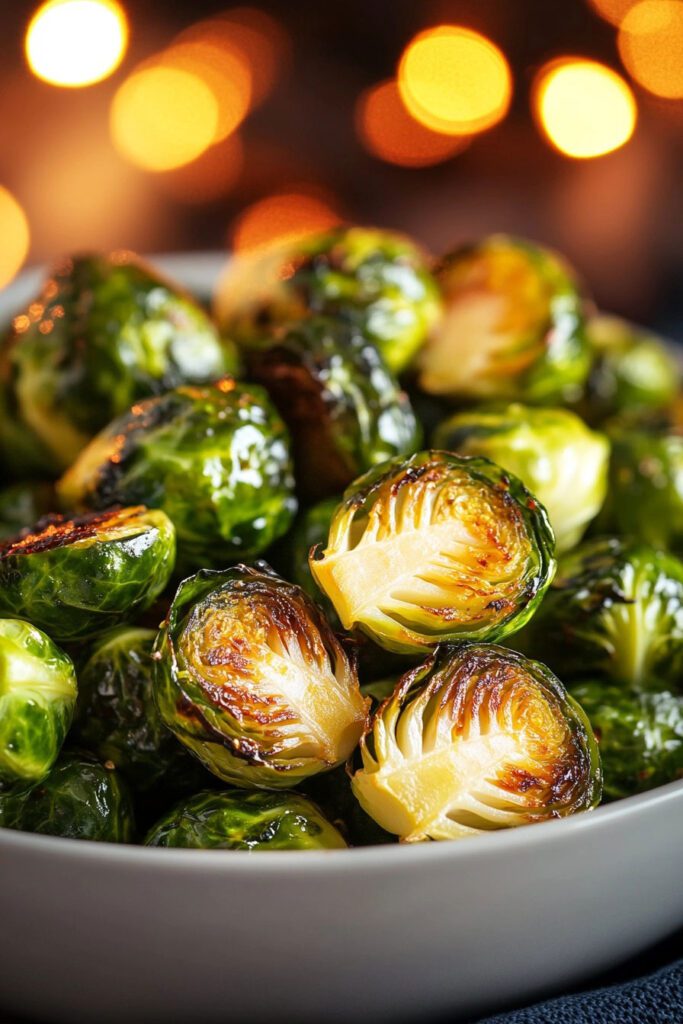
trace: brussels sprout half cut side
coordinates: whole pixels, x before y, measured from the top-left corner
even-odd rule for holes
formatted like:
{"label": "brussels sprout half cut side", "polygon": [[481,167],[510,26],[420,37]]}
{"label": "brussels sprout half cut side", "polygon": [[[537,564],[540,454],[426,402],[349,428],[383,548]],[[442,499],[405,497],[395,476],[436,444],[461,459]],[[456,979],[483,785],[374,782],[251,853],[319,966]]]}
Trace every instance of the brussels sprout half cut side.
{"label": "brussels sprout half cut side", "polygon": [[326,548],[312,551],[309,564],[315,581],[331,600],[345,629],[359,628],[384,648],[401,654],[430,649],[443,642],[466,640],[499,640],[522,627],[535,610],[555,571],[554,539],[545,510],[516,477],[484,458],[459,456],[444,452],[426,451],[405,460],[393,460],[360,478],[349,488],[332,521]]}
{"label": "brussels sprout half cut side", "polygon": [[459,648],[444,647],[401,679],[393,695],[378,708],[361,743],[361,766],[352,775],[352,789],[363,808],[381,827],[407,841],[458,839],[491,831],[562,817],[597,806],[602,792],[598,748],[584,713],[548,668],[496,645],[469,645]]}

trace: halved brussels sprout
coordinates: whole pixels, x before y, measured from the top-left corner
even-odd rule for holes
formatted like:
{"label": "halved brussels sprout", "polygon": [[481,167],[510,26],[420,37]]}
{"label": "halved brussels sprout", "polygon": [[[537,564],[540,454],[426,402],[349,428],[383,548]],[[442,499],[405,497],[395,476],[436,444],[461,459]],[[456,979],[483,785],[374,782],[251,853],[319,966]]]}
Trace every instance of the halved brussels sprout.
{"label": "halved brussels sprout", "polygon": [[130,796],[124,782],[111,764],[103,764],[90,754],[78,751],[63,752],[45,779],[32,788],[0,794],[0,826],[17,830],[74,839],[120,843],[129,843],[134,840],[135,832],[133,808]]}
{"label": "halved brussels sprout", "polygon": [[57,508],[57,501],[52,485],[45,483],[18,483],[0,490],[0,539],[12,538],[25,529],[29,529],[40,519]]}
{"label": "halved brussels sprout", "polygon": [[75,641],[94,635],[150,606],[167,585],[173,570],[175,558],[175,535],[172,523],[164,513],[139,506],[123,508],[77,517],[51,516],[38,523],[35,529],[0,545],[0,615],[29,619],[59,642]]}
{"label": "halved brussels sprout", "polygon": [[546,508],[555,535],[558,554],[577,545],[591,520],[599,513],[606,495],[609,454],[609,442],[605,436],[589,429],[579,417],[568,410],[556,408],[535,408],[512,402],[508,405],[483,407],[454,414],[439,426],[434,435],[433,446],[460,454],[485,456],[520,478]]}
{"label": "halved brussels sprout", "polygon": [[361,743],[362,766],[352,775],[352,790],[363,807],[384,829],[410,841],[458,839],[496,829],[508,828],[564,816],[595,807],[600,801],[600,766],[597,746],[585,714],[547,667],[496,645],[469,645],[459,648],[445,647],[403,677],[393,695],[379,707]]}
{"label": "halved brussels sprout", "polygon": [[304,500],[317,500],[339,492],[361,473],[393,456],[412,453],[419,445],[420,431],[408,398],[386,367],[376,348],[357,327],[322,317],[311,317],[247,348],[245,357],[250,377],[265,387],[289,428],[292,436],[297,487]]}
{"label": "halved brussels sprout", "polygon": [[479,399],[519,400],[534,403],[557,403],[577,396],[588,375],[591,362],[590,350],[584,332],[584,302],[573,272],[554,252],[532,243],[503,235],[494,235],[445,257],[435,273],[445,299],[445,315],[420,356],[420,384],[430,394]]}
{"label": "halved brussels sprout", "polygon": [[154,693],[163,721],[209,770],[225,781],[246,788],[286,788],[343,762],[358,742],[366,721],[367,703],[360,693],[355,668],[318,608],[299,587],[285,582],[262,564],[257,569],[241,565],[223,572],[204,570],[181,583],[156,642],[157,670]]}
{"label": "halved brussels sprout", "polygon": [[639,543],[607,538],[586,542],[560,561],[557,575],[540,608],[526,629],[514,639],[514,646],[546,662],[566,680],[596,676],[636,687],[647,687],[652,679],[666,681],[674,688],[683,688],[683,563],[676,557]]}
{"label": "halved brussels sprout", "polygon": [[606,685],[602,682],[584,682],[572,687],[572,693],[588,716],[599,746],[603,773],[604,800],[617,800],[683,778],[683,697],[664,690],[652,692],[634,692],[617,685]]}
{"label": "halved brussels sprout", "polygon": [[317,806],[298,793],[280,792],[247,792],[239,791],[201,792],[181,803],[163,817],[149,832],[145,841],[146,846],[238,850],[255,852],[287,850],[340,849],[347,845],[339,831],[327,820]]}
{"label": "halved brussels sprout", "polygon": [[122,626],[107,632],[95,642],[78,673],[79,687],[75,732],[80,742],[104,761],[113,763],[136,791],[145,792],[162,787],[167,791],[178,794],[201,787],[209,778],[162,722],[155,704],[153,688],[154,661],[152,654],[156,632],[145,628]]}
{"label": "halved brussels sprout", "polygon": [[425,254],[409,239],[393,232],[357,227],[342,227],[287,244],[266,249],[232,259],[219,285],[215,301],[217,318],[229,334],[245,344],[274,326],[302,319],[311,312],[355,320],[363,332],[376,344],[389,368],[397,374],[407,367],[439,316],[441,307],[438,289],[428,269]]}
{"label": "halved brussels sprout", "polygon": [[[0,353],[0,376],[4,382],[5,415],[0,430],[8,463],[21,474],[31,470],[24,462],[32,451],[34,466],[57,476],[102,427],[138,400],[187,383],[207,383],[237,369],[236,351],[223,341],[208,316],[192,298],[128,252],[68,257],[57,264],[44,284],[40,295],[17,317]],[[26,443],[17,445],[23,433]]]}
{"label": "halved brussels sprout", "polygon": [[222,566],[238,557],[258,554],[288,529],[296,510],[287,430],[264,391],[255,385],[244,385],[227,378],[205,388],[183,387],[136,405],[112,423],[93,440],[58,484],[58,492],[65,507],[104,509],[114,503],[127,504],[143,503],[165,511],[176,527],[179,561],[183,567]]}
{"label": "halved brussels sprout", "polygon": [[427,450],[404,460],[393,460],[364,475],[349,488],[332,521],[327,548],[312,551],[310,565],[314,579],[332,601],[345,629],[359,628],[390,651],[412,653],[448,641],[474,639],[499,640],[520,628],[531,617],[555,571],[554,540],[546,512],[517,478],[485,459]]}
{"label": "halved brussels sprout", "polygon": [[50,638],[30,623],[16,619],[0,619],[0,789],[5,785],[37,782],[47,774],[56,760],[71,724],[77,693],[76,676],[71,658],[56,646]]}

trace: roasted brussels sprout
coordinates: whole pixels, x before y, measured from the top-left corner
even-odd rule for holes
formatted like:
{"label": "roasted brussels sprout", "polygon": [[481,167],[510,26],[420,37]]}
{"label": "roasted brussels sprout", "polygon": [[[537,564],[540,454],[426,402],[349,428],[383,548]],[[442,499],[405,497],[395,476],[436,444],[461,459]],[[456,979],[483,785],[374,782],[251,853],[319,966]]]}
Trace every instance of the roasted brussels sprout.
{"label": "roasted brussels sprout", "polygon": [[603,774],[603,793],[605,801],[620,799],[683,778],[683,696],[666,691],[636,692],[598,681],[589,681],[572,686],[572,693],[588,716],[599,745]]}
{"label": "roasted brussels sprout", "polygon": [[314,317],[303,321],[248,349],[245,358],[250,377],[266,388],[290,430],[293,441],[297,488],[304,499],[313,501],[338,493],[361,473],[393,456],[412,453],[419,445],[420,432],[408,398],[385,366],[376,348],[357,327],[326,318]]}
{"label": "roasted brussels sprout", "polygon": [[57,509],[57,501],[52,487],[45,483],[18,483],[0,490],[0,539],[12,538],[25,529],[30,529],[40,518]]}
{"label": "roasted brussels sprout", "polygon": [[14,784],[35,783],[45,777],[56,760],[70,726],[77,695],[76,676],[71,658],[56,646],[50,638],[30,623],[15,619],[0,619],[0,789]]}
{"label": "roasted brussels sprout", "polygon": [[367,701],[361,696],[355,668],[318,608],[299,587],[284,582],[263,564],[255,568],[241,565],[223,572],[204,570],[181,583],[157,640],[155,694],[162,720],[211,772],[227,782],[247,788],[285,788],[344,762],[358,742],[366,721]]}
{"label": "roasted brussels sprout", "polygon": [[393,695],[379,707],[361,743],[361,766],[352,776],[353,791],[364,809],[385,829],[408,841],[457,839],[495,829],[507,828],[564,816],[595,807],[600,801],[600,766],[596,742],[585,714],[547,667],[496,645],[468,645],[459,648],[445,647],[403,677]]}
{"label": "roasted brussels sprout", "polygon": [[239,791],[201,792],[179,804],[151,829],[145,841],[146,846],[237,850],[248,851],[334,849],[345,848],[347,844],[340,833],[323,815],[316,805],[299,794],[291,792],[248,792]]}
{"label": "roasted brussels sprout", "polygon": [[375,343],[392,371],[399,374],[409,364],[439,316],[441,305],[437,286],[428,270],[424,254],[409,239],[391,232],[359,227],[344,227],[307,237],[293,244],[271,248],[232,260],[219,286],[215,304],[218,319],[230,335],[247,344],[273,326],[302,319],[311,312],[354,320],[371,341]]}
{"label": "roasted brussels sprout", "polygon": [[184,567],[223,565],[239,557],[258,554],[288,529],[296,510],[287,431],[263,389],[226,379],[206,388],[183,387],[133,406],[131,410],[114,421],[93,440],[58,484],[58,492],[65,507],[104,509],[114,503],[129,504],[141,502],[164,510],[175,525],[178,542],[178,561]]}
{"label": "roasted brussels sprout", "polygon": [[78,751],[69,751],[62,754],[46,778],[34,787],[0,794],[0,826],[18,830],[75,839],[121,843],[133,842],[135,832],[133,809],[127,787],[111,764],[103,764],[90,754]]}
{"label": "roasted brussels sprout", "polygon": [[173,570],[175,555],[175,536],[172,523],[164,513],[138,506],[70,518],[54,515],[38,523],[35,529],[0,545],[0,615],[29,619],[59,642],[75,641],[94,635],[150,606],[167,584]]}
{"label": "roasted brussels sprout", "polygon": [[475,639],[499,640],[520,628],[532,616],[554,572],[554,539],[545,511],[518,479],[484,458],[457,456],[446,452],[426,451],[405,460],[393,460],[367,473],[349,488],[332,521],[327,548],[312,551],[310,564],[314,579],[332,601],[345,629],[359,628],[387,650],[409,653],[431,648],[444,641]]}
{"label": "roasted brussels sprout", "polygon": [[565,681],[593,676],[636,687],[647,687],[651,679],[659,679],[683,690],[683,563],[676,557],[639,543],[606,538],[586,542],[560,561],[557,575],[540,608],[526,629],[514,638],[513,645],[548,663]]}
{"label": "roasted brussels sprout", "polygon": [[156,632],[148,629],[124,626],[109,631],[96,641],[78,672],[79,688],[75,731],[81,744],[106,762],[112,762],[136,791],[143,792],[163,787],[166,791],[177,794],[204,786],[209,778],[162,722],[155,704],[152,681],[154,666],[152,654]]}
{"label": "roasted brussels sprout", "polygon": [[532,243],[502,235],[494,235],[444,258],[435,274],[445,298],[445,315],[420,355],[420,384],[430,394],[479,399],[519,400],[536,404],[557,403],[577,396],[587,377],[592,359],[584,331],[584,303],[573,273],[555,253]]}
{"label": "roasted brussels sprout", "polygon": [[99,430],[136,401],[186,383],[207,383],[237,369],[236,351],[221,340],[214,325],[194,300],[129,253],[117,252],[110,255],[85,255],[62,259],[45,282],[41,293],[15,321],[0,354],[0,377],[3,382],[5,414],[0,421],[6,456],[14,470],[30,472],[30,455],[34,466],[57,476]]}
{"label": "roasted brussels sprout", "polygon": [[507,405],[479,408],[454,414],[437,428],[433,439],[434,447],[466,455],[485,456],[519,477],[547,510],[555,535],[558,554],[576,546],[590,522],[600,510],[606,495],[609,452],[609,442],[605,436],[589,429],[579,417],[568,410],[556,408],[535,408],[512,402]]}

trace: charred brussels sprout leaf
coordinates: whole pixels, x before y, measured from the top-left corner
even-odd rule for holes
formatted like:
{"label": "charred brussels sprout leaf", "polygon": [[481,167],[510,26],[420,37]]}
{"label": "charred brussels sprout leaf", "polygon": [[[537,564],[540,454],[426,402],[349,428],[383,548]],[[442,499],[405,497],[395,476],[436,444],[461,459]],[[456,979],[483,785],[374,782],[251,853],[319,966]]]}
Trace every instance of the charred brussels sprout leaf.
{"label": "charred brussels sprout leaf", "polygon": [[174,794],[198,788],[208,780],[195,759],[191,757],[162,722],[154,702],[153,681],[154,662],[152,654],[156,633],[152,630],[122,626],[108,632],[97,640],[79,672],[79,697],[77,707],[76,733],[82,745],[91,750],[104,761],[113,763],[136,791],[144,792],[161,787]]}
{"label": "charred brussels sprout leaf", "polygon": [[133,842],[135,832],[132,802],[125,784],[111,765],[104,765],[91,755],[83,752],[70,751],[62,754],[46,778],[33,788],[0,795],[0,825],[9,828],[65,838],[118,843]]}
{"label": "charred brussels sprout leaf", "polygon": [[683,563],[673,556],[638,543],[609,538],[587,542],[561,560],[557,575],[537,614],[524,632],[515,638],[515,646],[545,661],[566,680],[596,676],[636,687],[647,687],[650,680],[658,678],[678,688],[683,677]]}
{"label": "charred brussels sprout leaf", "polygon": [[34,465],[57,476],[99,430],[136,401],[186,383],[206,383],[236,370],[236,352],[221,340],[214,325],[194,300],[129,253],[117,252],[110,256],[90,255],[64,259],[45,282],[40,296],[15,320],[0,357],[0,373],[4,386],[6,456],[15,469],[26,473],[25,459],[32,452]]}
{"label": "charred brussels sprout leaf", "polygon": [[157,670],[154,693],[163,721],[209,770],[226,782],[249,788],[284,788],[343,763],[357,743],[366,721],[366,702],[360,693],[355,668],[316,605],[297,587],[285,582],[266,568],[236,567],[222,572],[203,570],[180,585],[156,644]]}
{"label": "charred brussels sprout leaf", "polygon": [[57,502],[53,488],[47,483],[19,483],[7,487],[0,491],[0,539],[12,538],[25,529],[31,528],[40,519],[57,508]]}
{"label": "charred brussels sprout leaf", "polygon": [[393,456],[412,453],[420,443],[419,429],[408,398],[384,364],[377,350],[361,331],[350,325],[319,317],[305,320],[246,350],[245,357],[250,377],[266,388],[289,428],[292,436],[298,490],[306,500],[317,500],[339,492],[364,471]]}
{"label": "charred brussels sprout leaf", "polygon": [[206,389],[185,387],[135,405],[94,439],[59,483],[58,490],[65,507],[105,508],[114,503],[131,504],[139,502],[164,510],[176,527],[179,559],[182,566],[222,565],[236,558],[259,553],[288,529],[296,510],[287,430],[262,388],[225,379]]}
{"label": "charred brussels sprout leaf", "polygon": [[244,792],[245,791],[202,792],[179,804],[152,828],[145,841],[146,846],[238,850],[254,852],[285,850],[339,849],[347,847],[343,837],[312,802],[297,793]]}
{"label": "charred brussels sprout leaf", "polygon": [[578,416],[567,410],[556,408],[535,408],[514,403],[504,406],[479,408],[455,414],[440,425],[434,436],[434,446],[461,454],[485,456],[520,478],[547,510],[555,535],[558,554],[576,545],[590,522],[599,512],[606,495],[609,452],[609,442],[605,436],[589,429]]}
{"label": "charred brussels sprout leaf", "polygon": [[7,785],[38,782],[47,774],[57,758],[71,723],[77,693],[76,676],[71,659],[37,628],[27,622],[14,619],[1,619],[0,624],[0,790]]}
{"label": "charred brussels sprout leaf", "polygon": [[405,369],[423,343],[440,313],[440,300],[437,286],[428,270],[424,254],[407,238],[390,232],[354,227],[317,234],[291,245],[275,247],[233,260],[220,284],[215,304],[218,318],[230,334],[247,343],[271,327],[301,319],[311,313],[354,320],[371,341],[376,344],[389,368],[396,374]]}
{"label": "charred brussels sprout leaf", "polygon": [[584,334],[584,304],[572,271],[552,252],[534,244],[502,235],[494,235],[444,258],[435,275],[445,298],[445,314],[421,355],[421,386],[431,394],[465,398],[516,400],[543,404],[567,400],[578,395],[590,369],[590,350]]}
{"label": "charred brussels sprout leaf", "polygon": [[407,460],[392,460],[353,483],[333,518],[326,549],[312,552],[310,566],[316,582],[332,601],[345,629],[359,628],[383,647],[401,653],[420,651],[446,641],[475,639],[499,640],[520,628],[532,616],[554,572],[554,539],[545,511],[518,479],[484,458],[462,457],[439,451],[421,452]]}
{"label": "charred brussels sprout leaf", "polygon": [[599,744],[603,773],[604,794],[605,800],[616,800],[683,778],[683,697],[664,690],[656,692],[633,692],[616,685],[606,685],[600,682],[584,682],[573,687],[571,691],[588,716]]}
{"label": "charred brussels sprout leaf", "polygon": [[418,668],[406,674],[393,694],[376,712],[361,745],[361,766],[352,777],[353,791],[363,807],[383,828],[407,841],[459,839],[484,832],[562,817],[596,806],[600,798],[600,770],[597,746],[585,714],[546,667],[496,645],[470,645],[458,649],[444,647]]}
{"label": "charred brussels sprout leaf", "polygon": [[0,615],[28,619],[60,642],[75,641],[94,635],[150,606],[166,586],[173,570],[175,555],[175,536],[172,523],[163,512],[139,507],[131,507],[72,518],[52,516],[38,523],[34,530],[0,545]]}

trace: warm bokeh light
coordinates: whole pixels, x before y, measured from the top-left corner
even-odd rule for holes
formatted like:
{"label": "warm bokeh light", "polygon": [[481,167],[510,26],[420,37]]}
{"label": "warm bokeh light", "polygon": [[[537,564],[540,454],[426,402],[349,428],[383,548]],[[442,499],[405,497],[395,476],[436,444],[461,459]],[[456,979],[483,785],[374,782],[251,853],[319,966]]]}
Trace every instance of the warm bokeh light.
{"label": "warm bokeh light", "polygon": [[668,99],[683,98],[683,3],[679,0],[642,0],[629,11],[621,24],[618,39],[619,52],[625,67],[638,83],[656,96]]}
{"label": "warm bokeh light", "polygon": [[8,190],[0,186],[0,237],[2,241],[0,245],[0,288],[5,287],[13,278],[22,266],[28,251],[30,236],[27,218],[21,206]]}
{"label": "warm bokeh light", "polygon": [[414,119],[404,106],[396,81],[392,79],[379,83],[365,91],[359,98],[356,107],[356,128],[365,146],[371,154],[387,162],[406,167],[424,167],[440,163],[450,158],[467,146],[469,140],[464,136],[451,136],[432,131]]}
{"label": "warm bokeh light", "polygon": [[215,141],[219,122],[219,109],[213,91],[203,80],[190,72],[179,68],[152,65],[134,72],[119,88],[112,103],[110,121],[112,136],[117,149],[127,159],[141,168],[152,171],[164,171],[184,165],[195,159]]}
{"label": "warm bokeh light", "polygon": [[599,63],[579,58],[564,58],[547,64],[537,75],[534,92],[535,114],[547,138],[562,154],[579,159],[599,157],[624,145],[633,135],[637,118],[636,100],[626,81],[613,70]]}
{"label": "warm bokeh light", "polygon": [[112,0],[49,0],[37,10],[30,23],[26,35],[25,47],[28,64],[37,77],[53,85],[76,88],[91,85],[109,76],[121,63],[127,47],[128,31],[126,16],[120,4]]}
{"label": "warm bokeh light", "polygon": [[587,0],[592,8],[604,19],[614,25],[619,25],[625,16],[638,0]]}
{"label": "warm bokeh light", "polygon": [[255,203],[242,212],[235,222],[232,232],[232,244],[234,251],[243,253],[274,244],[287,243],[317,231],[332,227],[342,221],[332,202],[323,195],[310,192],[293,191],[274,194]]}
{"label": "warm bokeh light", "polygon": [[398,71],[398,85],[405,106],[414,117],[430,129],[447,134],[471,134],[490,128],[504,117],[509,107],[512,91],[512,76],[505,56],[490,40],[478,33],[460,26],[443,25],[419,33],[408,45],[402,54]]}
{"label": "warm bokeh light", "polygon": [[158,184],[165,194],[180,202],[189,205],[196,205],[213,202],[229,194],[238,182],[244,166],[244,146],[238,134],[232,134],[229,138],[209,148],[194,161],[179,168],[158,176]]}

